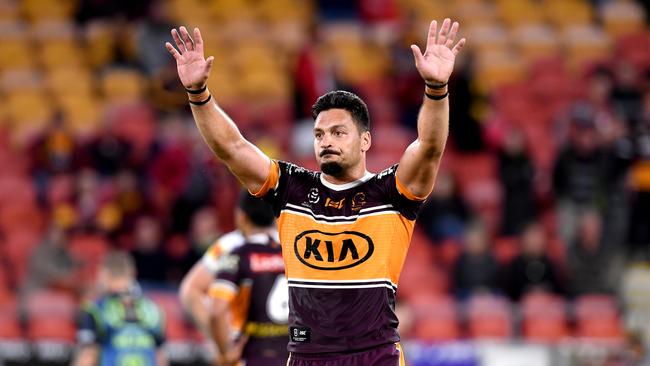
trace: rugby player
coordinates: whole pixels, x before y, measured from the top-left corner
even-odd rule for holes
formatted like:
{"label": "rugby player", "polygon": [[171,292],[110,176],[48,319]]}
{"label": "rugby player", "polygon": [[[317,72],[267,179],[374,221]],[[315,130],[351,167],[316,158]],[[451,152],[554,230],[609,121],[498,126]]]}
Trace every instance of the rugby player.
{"label": "rugby player", "polygon": [[219,351],[219,364],[234,364],[241,359],[248,365],[263,365],[267,366],[282,365],[286,363],[286,349],[288,308],[287,299],[288,292],[273,213],[269,205],[243,191],[235,212],[237,230],[223,236],[210,247],[200,262],[196,263],[181,283],[180,297],[183,306],[192,316],[203,333],[213,340]]}
{"label": "rugby player", "polygon": [[315,156],[321,171],[313,172],[287,162],[272,160],[242,136],[235,124],[213,99],[206,85],[214,60],[213,55],[205,59],[200,31],[195,28],[192,37],[184,26],[171,31],[176,48],[169,42],[165,45],[175,59],[180,80],[187,90],[194,119],[206,143],[251,193],[266,200],[272,205],[276,216],[289,288],[289,365],[375,365],[382,366],[404,364],[397,329],[398,320],[394,312],[397,283],[408,248],[418,210],[432,189],[448,135],[449,109],[447,82],[453,70],[455,59],[465,42],[464,38],[456,42],[459,25],[445,18],[439,30],[436,20],[431,23],[424,53],[415,45],[411,46],[417,69],[423,79],[423,101],[417,121],[418,137],[407,149],[398,163],[377,174],[366,171],[366,155],[372,144],[367,106],[357,95],[342,91],[334,91],[321,96],[313,106]]}

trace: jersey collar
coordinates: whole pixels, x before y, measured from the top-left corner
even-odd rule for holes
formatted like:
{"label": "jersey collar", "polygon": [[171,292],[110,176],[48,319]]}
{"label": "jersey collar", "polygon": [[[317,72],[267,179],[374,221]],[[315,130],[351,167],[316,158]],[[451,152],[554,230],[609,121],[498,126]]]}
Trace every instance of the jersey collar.
{"label": "jersey collar", "polygon": [[368,171],[366,171],[363,177],[357,180],[350,182],[342,184],[335,184],[329,182],[324,178],[322,172],[320,175],[320,180],[323,185],[328,188],[336,191],[340,191],[352,188],[357,186],[366,182],[370,179],[376,175],[372,173]]}

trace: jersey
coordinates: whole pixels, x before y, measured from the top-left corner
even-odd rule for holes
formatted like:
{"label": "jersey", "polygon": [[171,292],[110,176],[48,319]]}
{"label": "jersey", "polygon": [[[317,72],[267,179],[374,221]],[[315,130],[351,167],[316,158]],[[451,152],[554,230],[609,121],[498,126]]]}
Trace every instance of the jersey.
{"label": "jersey", "polygon": [[368,173],[358,181],[337,185],[327,182],[319,172],[313,172],[293,164],[280,161],[272,161],[271,171],[262,188],[253,194],[266,200],[274,207],[285,262],[289,291],[289,351],[300,353],[347,353],[400,341],[397,330],[398,320],[394,312],[398,280],[409,245],[418,212],[425,198],[413,196],[402,184],[395,175],[397,164],[378,174]]}
{"label": "jersey", "polygon": [[163,316],[157,305],[151,301],[139,295],[107,295],[94,302],[90,302],[84,305],[81,313],[77,336],[77,340],[80,345],[96,345],[100,347],[100,359],[97,365],[104,366],[156,366],[156,351],[164,342],[164,329]]}
{"label": "jersey", "polygon": [[279,358],[284,365],[286,358],[286,347],[288,335],[288,291],[280,245],[267,234],[256,234],[246,238],[245,243],[220,256],[216,265],[215,280],[211,288],[211,295],[233,303],[231,307],[235,312],[233,322],[240,325],[240,332],[250,336],[241,356],[244,360],[253,357]]}

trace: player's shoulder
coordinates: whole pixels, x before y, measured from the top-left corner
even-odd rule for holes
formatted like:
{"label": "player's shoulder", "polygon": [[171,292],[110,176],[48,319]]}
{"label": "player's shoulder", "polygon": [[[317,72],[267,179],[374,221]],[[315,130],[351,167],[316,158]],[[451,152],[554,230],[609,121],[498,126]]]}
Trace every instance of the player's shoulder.
{"label": "player's shoulder", "polygon": [[238,230],[234,230],[221,236],[220,238],[216,240],[208,250],[209,255],[216,258],[225,253],[231,252],[233,250],[245,244],[246,239],[242,233]]}
{"label": "player's shoulder", "polygon": [[398,165],[397,163],[396,163],[376,174],[370,181],[379,182],[383,182],[389,180],[395,176]]}
{"label": "player's shoulder", "polygon": [[279,160],[277,160],[281,175],[284,174],[290,177],[295,177],[309,179],[313,179],[317,178],[319,173],[290,162]]}

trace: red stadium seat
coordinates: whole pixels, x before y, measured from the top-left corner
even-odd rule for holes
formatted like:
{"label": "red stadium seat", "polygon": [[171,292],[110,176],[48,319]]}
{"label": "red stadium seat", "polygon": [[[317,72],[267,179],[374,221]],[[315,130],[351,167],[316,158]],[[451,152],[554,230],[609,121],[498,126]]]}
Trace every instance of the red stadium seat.
{"label": "red stadium seat", "polygon": [[616,343],[623,342],[624,334],[615,298],[605,295],[583,295],[576,300],[575,305],[576,327],[576,337],[605,340]]}
{"label": "red stadium seat", "polygon": [[72,256],[83,265],[79,270],[76,277],[81,279],[84,283],[89,284],[94,283],[97,273],[97,271],[100,266],[104,256],[109,249],[109,244],[103,237],[96,235],[86,235],[82,234],[71,238],[68,247]]}
{"label": "red stadium seat", "polygon": [[27,322],[27,335],[30,340],[37,342],[45,342],[52,341],[66,343],[73,343],[76,329],[75,324],[75,317],[77,310],[77,305],[75,300],[72,296],[65,292],[49,290],[41,290],[28,295],[26,304]]}
{"label": "red stadium seat", "polygon": [[512,323],[511,310],[509,304],[506,299],[490,295],[475,295],[468,301],[467,310],[468,333],[471,338],[505,339],[512,336]]}
{"label": "red stadium seat", "polygon": [[522,332],[525,338],[530,341],[554,343],[561,340],[569,335],[567,324],[565,304],[564,300],[554,295],[543,293],[531,293],[524,298],[521,304],[523,320],[522,321]]}
{"label": "red stadium seat", "polygon": [[413,307],[416,317],[416,325],[415,334],[418,339],[425,341],[442,342],[456,340],[461,336],[461,332],[458,321],[458,314],[456,304],[452,297],[443,295],[439,296],[433,296],[424,294],[414,297],[409,304]]}
{"label": "red stadium seat", "polygon": [[176,294],[172,292],[156,291],[147,293],[146,295],[159,306],[165,317],[166,327],[166,335],[170,341],[183,342],[191,340],[193,337],[193,333],[191,328],[183,311],[183,309]]}
{"label": "red stadium seat", "polygon": [[492,251],[494,255],[498,262],[502,264],[506,264],[513,260],[519,253],[519,239],[515,237],[500,237],[495,240]]}

